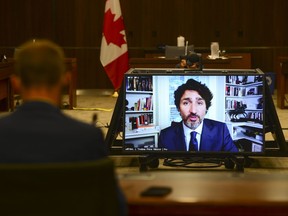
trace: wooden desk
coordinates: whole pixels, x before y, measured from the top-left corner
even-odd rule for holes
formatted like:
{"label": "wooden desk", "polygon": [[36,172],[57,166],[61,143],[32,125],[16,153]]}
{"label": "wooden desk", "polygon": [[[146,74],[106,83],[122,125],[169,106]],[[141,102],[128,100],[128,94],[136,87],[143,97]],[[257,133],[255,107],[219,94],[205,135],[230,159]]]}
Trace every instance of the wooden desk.
{"label": "wooden desk", "polygon": [[[248,174],[223,172],[217,173],[195,172],[183,171],[165,172],[157,172],[138,174],[138,176],[128,175],[120,179],[121,186],[128,200],[130,216],[173,215],[183,216],[190,215],[202,215],[209,216],[213,215],[230,216],[251,215],[272,216],[283,216],[288,214],[288,182],[287,184],[288,175],[264,174]],[[164,197],[141,197],[139,193],[151,186],[168,186],[172,188],[172,192],[168,195]]]}
{"label": "wooden desk", "polygon": [[[202,55],[202,59],[203,67],[209,69],[251,69],[251,54],[249,53],[235,53],[227,54],[227,59],[218,59],[212,60],[207,58],[209,54],[205,53],[203,54]],[[176,64],[179,63],[179,59],[168,59],[161,57],[150,57],[148,58],[131,58],[129,59],[129,63],[131,68],[175,68]]]}
{"label": "wooden desk", "polygon": [[278,57],[276,65],[277,67],[276,71],[277,81],[277,106],[281,109],[288,108],[287,103],[285,105],[285,101],[288,100],[284,97],[287,92],[288,71],[288,56],[284,57],[283,55],[282,57]]}
{"label": "wooden desk", "polygon": [[204,67],[205,68],[213,69],[214,68],[219,69],[217,68],[228,69],[251,69],[251,54],[249,53],[231,53],[224,56],[228,58],[226,59],[217,59],[213,60],[208,58],[208,55],[210,54],[205,53],[203,54],[202,55],[202,59]]}
{"label": "wooden desk", "polygon": [[[128,202],[130,216],[156,216],[160,215],[179,216],[195,215],[200,216],[247,216],[284,216],[288,216],[288,185],[287,181],[288,177],[288,158],[258,158],[251,168],[245,168],[244,173],[228,170],[224,168],[198,169],[177,168],[165,167],[160,165],[159,169],[153,169],[147,172],[140,173],[136,171],[131,167],[124,173],[124,168],[117,168],[120,184]],[[172,188],[172,192],[168,195],[164,197],[141,197],[140,193],[151,186],[167,186]]]}
{"label": "wooden desk", "polygon": [[8,111],[13,110],[14,106],[13,93],[12,86],[11,88],[10,76],[13,72],[13,63],[11,62],[0,63],[0,111]]}
{"label": "wooden desk", "polygon": [[[11,86],[10,81],[10,76],[13,72],[14,68],[13,67],[13,59],[8,59],[9,63],[0,63],[0,111],[6,111],[13,110],[14,108],[14,92]],[[66,58],[65,60],[66,68],[69,73],[71,73],[68,86],[66,90],[69,96],[69,109],[72,109],[77,106],[77,98],[76,94],[77,88],[77,73],[78,75],[77,66],[77,59],[75,58]]]}
{"label": "wooden desk", "polygon": [[154,57],[156,58],[131,58],[129,59],[129,63],[131,68],[175,68],[175,67],[179,62],[179,60],[177,59],[167,59],[159,57]]}

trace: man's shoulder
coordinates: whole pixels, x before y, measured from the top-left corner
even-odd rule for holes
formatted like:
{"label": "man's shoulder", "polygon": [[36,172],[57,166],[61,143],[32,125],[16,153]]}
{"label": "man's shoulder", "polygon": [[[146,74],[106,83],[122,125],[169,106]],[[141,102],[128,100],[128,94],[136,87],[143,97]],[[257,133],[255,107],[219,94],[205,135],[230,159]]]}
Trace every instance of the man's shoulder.
{"label": "man's shoulder", "polygon": [[76,128],[80,131],[84,132],[85,130],[88,134],[89,132],[94,133],[102,133],[101,129],[92,124],[92,120],[91,119],[91,124],[87,122],[81,121],[72,117],[67,115],[68,114],[62,113],[64,119],[65,117],[66,121],[59,122],[59,124],[62,124],[67,126],[67,129],[76,129]]}
{"label": "man's shoulder", "polygon": [[10,113],[1,114],[0,117],[0,127],[3,126],[4,126],[10,123],[11,121],[11,119],[12,121],[14,117],[14,113],[12,112],[8,112]]}
{"label": "man's shoulder", "polygon": [[20,130],[22,126],[29,127],[40,127],[44,130],[53,131],[53,130],[66,131],[74,131],[74,133],[84,133],[86,130],[86,133],[92,133],[90,134],[101,132],[101,129],[96,127],[92,124],[92,118],[91,123],[85,122],[75,118],[62,111],[55,108],[51,108],[49,113],[47,110],[37,110],[37,113],[30,110],[29,111],[20,109],[10,113],[6,115],[0,116],[0,128],[6,128],[7,130],[11,128],[18,129]]}
{"label": "man's shoulder", "polygon": [[182,128],[182,122],[171,122],[171,125],[161,130],[161,132],[165,133],[169,133],[170,132],[180,130],[178,129]]}

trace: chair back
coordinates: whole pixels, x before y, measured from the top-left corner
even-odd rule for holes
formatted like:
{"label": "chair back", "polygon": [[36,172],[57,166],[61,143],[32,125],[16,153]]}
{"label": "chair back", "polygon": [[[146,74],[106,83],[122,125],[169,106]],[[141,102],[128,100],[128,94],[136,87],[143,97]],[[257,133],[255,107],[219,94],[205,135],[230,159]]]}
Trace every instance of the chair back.
{"label": "chair back", "polygon": [[288,61],[286,60],[285,62],[285,60],[281,62],[280,65],[281,69],[281,73],[284,75],[287,75],[288,73]]}
{"label": "chair back", "polygon": [[91,216],[89,215],[110,216],[119,215],[119,204],[117,190],[117,184],[114,171],[114,166],[113,161],[109,158],[99,160],[86,162],[60,163],[36,164],[0,164],[0,210],[3,215],[18,215],[57,216],[76,215]]}

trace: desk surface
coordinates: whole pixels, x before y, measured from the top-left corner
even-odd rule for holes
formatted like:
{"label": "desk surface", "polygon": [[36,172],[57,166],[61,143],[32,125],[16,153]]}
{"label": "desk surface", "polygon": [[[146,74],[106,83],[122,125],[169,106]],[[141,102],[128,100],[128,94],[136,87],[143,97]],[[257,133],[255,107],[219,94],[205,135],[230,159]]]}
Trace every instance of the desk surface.
{"label": "desk surface", "polygon": [[[208,57],[209,53],[203,53],[202,55],[202,59],[203,67],[213,69],[211,68],[222,69],[251,69],[251,54],[249,53],[231,53],[226,55],[227,59],[209,59]],[[154,56],[156,57],[136,58],[131,58],[129,59],[129,63],[131,68],[175,68],[176,64],[178,64],[180,60],[176,59],[167,59],[160,56],[161,57]]]}
{"label": "desk surface", "polygon": [[[288,215],[288,158],[276,159],[270,159],[266,160],[258,161],[256,167],[247,168],[243,173],[226,170],[225,168],[209,169],[205,171],[205,169],[172,169],[161,167],[157,169],[142,173],[132,172],[120,172],[119,175],[120,184],[127,198],[129,205],[130,215],[222,215]],[[172,192],[164,197],[141,197],[139,193],[151,186],[167,186],[172,188]],[[280,164],[280,168],[275,167]]]}

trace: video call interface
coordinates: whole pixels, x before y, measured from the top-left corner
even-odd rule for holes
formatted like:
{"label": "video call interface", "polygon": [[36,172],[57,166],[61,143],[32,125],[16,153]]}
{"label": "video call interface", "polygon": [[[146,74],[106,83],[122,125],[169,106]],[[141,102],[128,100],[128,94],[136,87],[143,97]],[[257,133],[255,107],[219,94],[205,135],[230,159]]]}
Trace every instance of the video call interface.
{"label": "video call interface", "polygon": [[[197,149],[192,150],[196,152],[207,151],[228,152],[232,149],[237,152],[264,152],[264,139],[265,135],[264,126],[264,82],[265,76],[261,73],[234,73],[229,75],[217,74],[131,74],[125,74],[124,81],[124,102],[125,108],[123,112],[123,151],[152,152],[167,152],[171,151],[182,152],[190,151],[188,148],[179,150],[177,145],[184,145],[182,140],[187,140],[182,129],[177,130],[177,139],[172,135],[161,135],[162,130],[171,127],[183,128],[184,121],[181,116],[185,116],[180,111],[190,106],[188,113],[194,113],[195,117],[189,116],[189,120],[193,121],[193,127],[198,127],[196,123],[198,118],[202,117],[202,131],[198,138]],[[175,104],[174,92],[185,83],[200,83],[198,91],[194,90],[191,98],[196,94],[197,102],[189,99],[178,108]],[[221,140],[214,142],[206,141],[206,122],[211,120],[215,121],[214,128],[221,124],[221,131],[229,131],[225,134],[214,134],[214,138],[210,132],[211,139],[215,140],[221,136]],[[200,87],[204,85],[209,89],[213,96],[210,107],[206,111],[208,100],[206,99]],[[224,143],[231,139],[230,145],[234,145],[234,148],[214,147],[212,145],[227,145]],[[193,111],[192,105],[197,105],[197,109]],[[174,128],[169,131],[176,131]]]}

